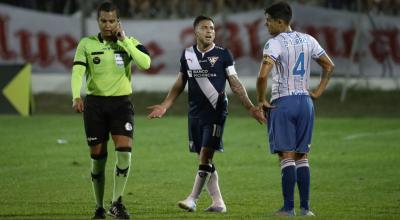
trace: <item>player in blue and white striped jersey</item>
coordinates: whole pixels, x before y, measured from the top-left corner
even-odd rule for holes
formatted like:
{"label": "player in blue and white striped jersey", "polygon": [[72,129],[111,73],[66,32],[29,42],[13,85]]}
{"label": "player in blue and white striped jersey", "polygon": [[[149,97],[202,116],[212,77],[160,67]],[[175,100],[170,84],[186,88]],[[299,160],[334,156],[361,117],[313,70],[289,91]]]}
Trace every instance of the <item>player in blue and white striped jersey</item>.
{"label": "player in blue and white striped jersey", "polygon": [[152,110],[148,116],[150,118],[159,118],[163,116],[168,108],[172,105],[174,101],[188,84],[189,108],[189,150],[199,155],[199,168],[194,181],[192,192],[186,199],[179,202],[178,204],[180,208],[190,211],[196,211],[196,203],[199,196],[204,185],[206,185],[213,202],[206,210],[212,212],[226,212],[226,207],[221,195],[218,180],[218,175],[213,161],[214,151],[223,151],[222,137],[225,121],[227,114],[227,97],[225,91],[226,82],[227,80],[234,94],[239,97],[244,107],[250,112],[251,116],[261,123],[265,123],[265,117],[257,106],[254,106],[248,97],[245,89],[241,83],[235,70],[233,58],[228,49],[214,45],[215,34],[214,23],[211,18],[203,16],[198,16],[194,22],[194,28],[196,40],[196,45],[186,48],[183,52],[180,60],[181,66],[177,79],[167,96],[161,104],[149,107]]}
{"label": "player in blue and white striped jersey", "polygon": [[[271,153],[277,153],[280,160],[282,176],[282,188],[284,200],[283,207],[274,214],[279,215],[295,215],[294,208],[294,189],[297,181],[298,189],[299,187],[301,215],[313,216],[309,206],[310,174],[307,154],[310,150],[314,116],[313,99],[320,97],[328,83],[334,67],[333,63],[327,54],[313,37],[307,34],[293,31],[290,26],[292,11],[289,4],[282,2],[271,5],[265,11],[267,28],[272,37],[265,45],[263,51],[263,59],[257,81],[257,94],[259,106],[267,110],[269,141]],[[309,91],[310,67],[313,58],[323,69],[320,82],[316,89]],[[266,93],[267,79],[270,74],[272,75],[272,87],[271,102],[266,101]]]}

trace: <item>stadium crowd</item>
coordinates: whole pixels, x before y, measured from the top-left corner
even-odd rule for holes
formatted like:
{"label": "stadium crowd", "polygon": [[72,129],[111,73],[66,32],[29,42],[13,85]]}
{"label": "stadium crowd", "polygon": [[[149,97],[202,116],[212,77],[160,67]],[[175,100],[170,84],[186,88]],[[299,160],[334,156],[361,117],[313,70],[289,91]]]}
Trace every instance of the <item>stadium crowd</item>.
{"label": "stadium crowd", "polygon": [[[120,7],[121,16],[126,18],[149,19],[180,18],[192,17],[201,14],[214,15],[220,13],[233,13],[242,11],[246,11],[254,9],[262,9],[276,0],[183,0],[111,0]],[[104,0],[89,0],[85,1],[71,0],[0,0],[0,3],[4,3],[20,7],[61,14],[72,14],[84,8],[92,13],[87,14],[94,16],[97,6]],[[392,16],[396,16],[400,15],[400,0],[363,0],[360,5],[363,12],[369,11],[374,14],[382,14]],[[291,0],[290,2],[298,2],[298,3],[341,10],[358,11],[357,1],[349,0]]]}

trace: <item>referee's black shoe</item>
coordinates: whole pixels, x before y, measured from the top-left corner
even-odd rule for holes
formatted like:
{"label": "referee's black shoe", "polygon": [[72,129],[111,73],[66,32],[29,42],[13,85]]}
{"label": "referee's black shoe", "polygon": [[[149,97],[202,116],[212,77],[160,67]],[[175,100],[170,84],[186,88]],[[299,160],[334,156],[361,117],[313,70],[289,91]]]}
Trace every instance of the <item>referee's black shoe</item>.
{"label": "referee's black shoe", "polygon": [[130,216],[124,205],[122,203],[122,199],[120,196],[117,201],[112,203],[110,208],[108,212],[107,211],[107,215],[114,217],[116,219],[130,219]]}
{"label": "referee's black shoe", "polygon": [[94,215],[92,218],[93,219],[105,219],[106,217],[105,213],[106,213],[105,209],[103,207],[99,207],[97,208],[96,209]]}

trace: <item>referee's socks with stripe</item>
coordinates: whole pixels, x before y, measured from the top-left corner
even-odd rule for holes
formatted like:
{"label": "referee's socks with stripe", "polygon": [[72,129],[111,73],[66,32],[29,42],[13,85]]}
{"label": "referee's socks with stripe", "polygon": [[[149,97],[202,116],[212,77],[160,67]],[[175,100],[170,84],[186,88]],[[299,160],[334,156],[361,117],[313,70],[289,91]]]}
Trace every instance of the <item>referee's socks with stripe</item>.
{"label": "referee's socks with stripe", "polygon": [[96,201],[96,205],[98,208],[103,207],[104,207],[104,202],[103,204],[104,198],[105,177],[105,169],[107,158],[107,154],[102,154],[104,155],[91,155],[91,173],[92,185],[94,196]]}
{"label": "referee's socks with stripe", "polygon": [[114,186],[112,202],[116,202],[119,198],[120,197],[122,197],[129,174],[131,161],[131,148],[129,147],[118,147],[120,148],[116,148],[116,163],[114,179]]}

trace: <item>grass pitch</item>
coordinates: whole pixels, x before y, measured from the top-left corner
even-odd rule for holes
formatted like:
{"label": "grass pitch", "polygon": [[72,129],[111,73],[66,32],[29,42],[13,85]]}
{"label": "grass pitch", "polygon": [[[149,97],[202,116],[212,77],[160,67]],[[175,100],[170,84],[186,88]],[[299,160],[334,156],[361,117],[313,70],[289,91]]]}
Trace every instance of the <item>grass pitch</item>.
{"label": "grass pitch", "polygon": [[[216,154],[215,161],[220,177],[220,186],[229,211],[224,214],[203,213],[202,209],[207,207],[211,201],[206,191],[202,192],[197,211],[191,214],[177,208],[177,201],[185,198],[191,190],[197,166],[196,155],[188,153],[187,142],[187,117],[171,116],[158,120],[147,120],[142,116],[138,116],[135,125],[135,141],[131,174],[125,192],[124,200],[134,219],[275,219],[270,215],[281,206],[280,169],[276,156],[269,154],[265,127],[258,124],[248,117],[228,117],[224,135],[225,152]],[[93,213],[94,201],[91,189],[88,148],[86,145],[81,117],[77,116],[43,115],[30,117],[0,116],[0,219],[89,219]],[[315,126],[310,160],[311,172],[311,206],[318,219],[398,219],[400,215],[400,171],[397,164],[400,158],[400,118],[317,118]],[[112,185],[112,171],[115,159],[113,148],[110,143],[106,177],[106,192],[107,206],[111,197]],[[299,203],[296,191],[295,204],[297,209]],[[66,140],[66,143],[58,144],[58,139]]]}

